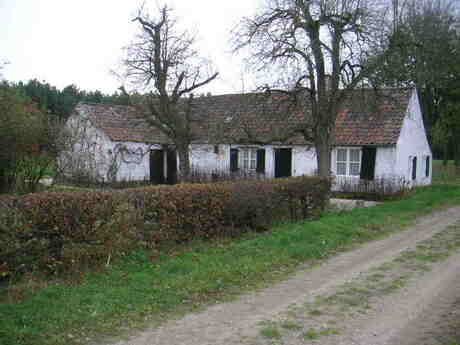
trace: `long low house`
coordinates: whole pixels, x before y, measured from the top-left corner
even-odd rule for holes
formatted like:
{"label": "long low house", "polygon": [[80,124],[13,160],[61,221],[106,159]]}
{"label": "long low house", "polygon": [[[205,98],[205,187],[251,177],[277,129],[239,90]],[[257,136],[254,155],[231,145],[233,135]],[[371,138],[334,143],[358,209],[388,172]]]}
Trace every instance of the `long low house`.
{"label": "long low house", "polygon": [[[302,107],[283,102],[281,96],[258,94],[237,94],[200,97],[194,100],[191,128],[193,139],[189,152],[192,170],[205,174],[229,174],[256,175],[271,178],[306,175],[314,175],[317,169],[315,149],[299,132],[308,122],[308,112]],[[332,174],[337,180],[360,181],[384,178],[399,179],[410,185],[431,184],[432,156],[423,123],[420,105],[416,90],[394,89],[376,90],[364,89],[351,92],[337,116],[334,148],[332,152]],[[157,129],[150,126],[137,108],[129,106],[98,104],[79,104],[67,122],[71,149],[60,156],[60,166],[68,174],[87,174],[99,180],[109,181],[132,180],[149,180],[154,183],[174,183],[177,177],[178,159],[172,141]]]}

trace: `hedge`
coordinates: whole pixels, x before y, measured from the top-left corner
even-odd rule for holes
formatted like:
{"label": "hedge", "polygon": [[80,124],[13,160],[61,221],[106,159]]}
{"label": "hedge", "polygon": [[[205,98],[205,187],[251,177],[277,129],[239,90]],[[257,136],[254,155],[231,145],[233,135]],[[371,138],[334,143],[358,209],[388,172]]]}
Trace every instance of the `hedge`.
{"label": "hedge", "polygon": [[136,243],[136,233],[135,229],[140,219],[132,206],[114,198],[110,193],[93,192],[95,193],[45,193],[31,194],[21,198],[9,199],[0,206],[0,261],[3,265],[3,274],[0,270],[0,276],[9,273],[16,273],[36,270],[49,273],[56,273],[74,271],[103,261],[134,248]]}
{"label": "hedge", "polygon": [[285,179],[207,184],[184,184],[173,186],[154,186],[107,192],[86,192],[40,193],[19,197],[0,197],[0,277],[30,271],[40,271],[52,274],[78,271],[87,266],[99,266],[138,247],[151,247],[163,241],[183,242],[198,238],[211,238],[219,236],[230,236],[243,231],[259,231],[267,229],[273,222],[281,220],[297,220],[317,216],[325,206],[329,198],[330,180],[314,177],[297,177]]}

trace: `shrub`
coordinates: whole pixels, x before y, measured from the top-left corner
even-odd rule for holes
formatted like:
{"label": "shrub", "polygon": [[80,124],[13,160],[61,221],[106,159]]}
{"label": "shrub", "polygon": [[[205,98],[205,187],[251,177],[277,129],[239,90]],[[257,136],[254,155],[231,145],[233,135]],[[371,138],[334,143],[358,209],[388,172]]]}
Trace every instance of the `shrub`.
{"label": "shrub", "polygon": [[301,219],[314,218],[318,216],[325,208],[329,202],[331,185],[330,181],[323,178],[315,177],[302,177],[298,178],[292,178],[280,180],[278,190],[279,194],[284,198],[289,211],[291,221],[295,221]]}
{"label": "shrub", "polygon": [[209,184],[183,184],[175,186],[149,187],[130,190],[126,192],[131,203],[143,214],[144,222],[148,225],[146,231],[146,242],[166,240],[184,241],[199,237],[207,238],[249,230],[259,231],[265,229],[275,221],[285,219],[295,220],[316,216],[325,207],[329,197],[330,180],[312,177],[298,177],[294,178],[262,181],[251,181],[225,182]]}
{"label": "shrub", "polygon": [[55,273],[77,270],[86,265],[100,265],[110,257],[120,255],[134,248],[136,242],[135,231],[136,223],[139,218],[132,205],[126,204],[109,193],[92,192],[94,193],[43,193],[33,194],[20,198],[11,198],[3,202],[0,208],[0,230],[3,236],[1,241],[0,264],[4,265],[4,273],[19,273],[37,270],[50,273]]}
{"label": "shrub", "polygon": [[22,95],[18,89],[7,82],[0,82],[0,193],[23,192],[35,191],[39,181],[48,164],[54,160],[54,155],[49,148],[53,146],[54,140],[51,134],[53,127],[48,116],[39,110],[38,106]]}
{"label": "shrub", "polygon": [[75,272],[89,265],[95,266],[110,262],[111,258],[123,255],[136,247],[151,247],[162,241],[183,242],[198,238],[210,238],[226,235],[233,235],[243,231],[259,231],[267,229],[274,221],[286,219],[295,220],[317,216],[327,203],[330,185],[329,180],[309,177],[299,177],[266,181],[242,181],[235,183],[227,182],[207,184],[183,184],[179,185],[137,188],[107,192],[82,192],[40,193],[19,197],[4,198],[0,200],[0,275],[38,270],[50,273]]}

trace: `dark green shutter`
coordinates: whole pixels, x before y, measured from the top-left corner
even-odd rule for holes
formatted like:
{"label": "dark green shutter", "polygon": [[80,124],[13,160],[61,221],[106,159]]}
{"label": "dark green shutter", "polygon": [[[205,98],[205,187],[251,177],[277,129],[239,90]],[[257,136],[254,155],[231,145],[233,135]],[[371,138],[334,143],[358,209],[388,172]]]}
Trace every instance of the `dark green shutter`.
{"label": "dark green shutter", "polygon": [[230,170],[231,172],[235,172],[238,171],[238,149],[230,149]]}
{"label": "dark green shutter", "polygon": [[257,152],[257,165],[256,172],[264,174],[265,172],[265,151],[266,153],[265,149],[258,149]]}
{"label": "dark green shutter", "polygon": [[426,159],[425,172],[425,176],[428,177],[430,176],[430,156],[427,156]]}
{"label": "dark green shutter", "polygon": [[412,164],[412,180],[416,180],[417,176],[417,157],[413,157]]}

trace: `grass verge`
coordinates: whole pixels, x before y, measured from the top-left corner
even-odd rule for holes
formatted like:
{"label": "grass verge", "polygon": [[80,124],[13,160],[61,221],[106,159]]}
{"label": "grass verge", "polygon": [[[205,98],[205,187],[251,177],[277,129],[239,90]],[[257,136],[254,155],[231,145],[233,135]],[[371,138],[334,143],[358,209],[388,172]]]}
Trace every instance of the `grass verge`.
{"label": "grass verge", "polygon": [[433,160],[433,182],[435,183],[458,184],[460,184],[460,169],[456,168],[453,161],[448,161],[446,165],[443,164],[443,161],[439,160]]}
{"label": "grass verge", "polygon": [[210,303],[234,297],[244,291],[255,289],[284,278],[300,264],[310,261],[315,262],[353,245],[381,237],[410,225],[417,215],[422,215],[445,206],[460,204],[460,186],[450,185],[435,185],[417,190],[405,200],[388,202],[373,208],[355,210],[345,213],[328,214],[316,221],[294,224],[281,225],[264,234],[250,235],[236,240],[210,243],[199,242],[172,253],[160,253],[153,258],[150,253],[143,251],[136,252],[110,267],[104,273],[86,275],[79,284],[50,283],[45,287],[19,301],[9,301],[7,294],[10,289],[3,289],[0,307],[0,344],[35,345],[63,345],[84,344],[97,341],[98,336],[120,335],[130,330],[167,319]]}

